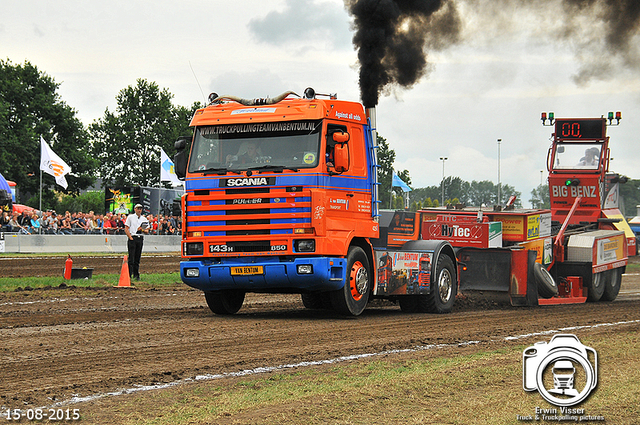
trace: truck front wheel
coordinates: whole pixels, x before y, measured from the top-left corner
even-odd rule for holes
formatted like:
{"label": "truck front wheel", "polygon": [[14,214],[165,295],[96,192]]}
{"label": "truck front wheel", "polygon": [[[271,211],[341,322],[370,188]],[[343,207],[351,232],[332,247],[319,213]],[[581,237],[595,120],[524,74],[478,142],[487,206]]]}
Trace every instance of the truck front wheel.
{"label": "truck front wheel", "polygon": [[344,286],[340,289],[330,293],[331,303],[334,309],[341,314],[346,315],[357,316],[361,314],[367,305],[372,285],[372,275],[368,259],[361,247],[353,246],[349,248],[347,259],[347,274]]}
{"label": "truck front wheel", "polygon": [[223,291],[205,292],[205,297],[207,304],[212,312],[219,315],[232,315],[239,311],[244,301],[245,296],[245,292],[237,290],[221,290]]}

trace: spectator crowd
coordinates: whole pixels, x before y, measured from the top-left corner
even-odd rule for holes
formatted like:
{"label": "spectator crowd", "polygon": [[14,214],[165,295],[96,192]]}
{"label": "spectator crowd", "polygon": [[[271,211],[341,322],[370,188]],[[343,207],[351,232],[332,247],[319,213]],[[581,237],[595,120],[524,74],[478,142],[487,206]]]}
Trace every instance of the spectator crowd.
{"label": "spectator crowd", "polygon": [[[85,234],[110,235],[124,235],[124,224],[128,215],[109,212],[105,215],[95,214],[92,210],[87,213],[79,212],[71,213],[67,211],[63,214],[58,214],[52,210],[44,212],[33,210],[26,210],[21,213],[15,212],[3,212],[0,218],[0,232],[15,232],[23,234],[43,234],[62,235]],[[149,234],[162,235],[181,235],[181,221],[177,216],[151,215],[146,215],[151,227]]]}

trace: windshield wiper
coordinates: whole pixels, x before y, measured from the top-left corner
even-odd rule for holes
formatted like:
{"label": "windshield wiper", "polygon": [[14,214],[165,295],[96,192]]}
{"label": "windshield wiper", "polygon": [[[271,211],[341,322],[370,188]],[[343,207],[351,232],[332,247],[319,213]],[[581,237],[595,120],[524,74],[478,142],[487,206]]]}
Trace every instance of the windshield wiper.
{"label": "windshield wiper", "polygon": [[219,168],[217,168],[213,167],[215,168],[210,168],[203,170],[199,170],[199,172],[202,172],[204,176],[212,174],[223,175],[227,174],[227,172],[230,172],[238,174],[242,174],[241,171],[237,170],[224,168],[225,167]]}
{"label": "windshield wiper", "polygon": [[298,168],[285,166],[281,165],[266,164],[264,165],[256,166],[252,167],[248,167],[249,170],[258,170],[260,173],[265,172],[271,171],[280,173],[284,171],[286,169],[298,172],[299,170]]}

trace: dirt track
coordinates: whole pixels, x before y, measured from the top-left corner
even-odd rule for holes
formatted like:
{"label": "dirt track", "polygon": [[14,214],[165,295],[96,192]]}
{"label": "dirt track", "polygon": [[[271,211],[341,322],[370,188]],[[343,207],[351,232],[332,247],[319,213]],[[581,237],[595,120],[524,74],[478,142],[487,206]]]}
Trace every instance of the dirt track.
{"label": "dirt track", "polygon": [[[78,395],[83,396],[193,377],[197,375],[230,372],[259,367],[328,359],[340,356],[414,347],[420,345],[474,341],[488,344],[503,337],[566,327],[640,319],[640,276],[624,275],[621,295],[615,302],[530,308],[515,308],[498,303],[463,300],[450,315],[409,315],[401,313],[398,306],[380,303],[357,318],[341,318],[330,312],[305,310],[297,295],[249,295],[238,315],[230,317],[214,316],[206,307],[201,293],[180,284],[170,290],[134,289],[83,289],[77,288],[27,291],[0,294],[0,407],[20,408],[51,405]],[[640,330],[640,324],[636,323],[629,325]]]}

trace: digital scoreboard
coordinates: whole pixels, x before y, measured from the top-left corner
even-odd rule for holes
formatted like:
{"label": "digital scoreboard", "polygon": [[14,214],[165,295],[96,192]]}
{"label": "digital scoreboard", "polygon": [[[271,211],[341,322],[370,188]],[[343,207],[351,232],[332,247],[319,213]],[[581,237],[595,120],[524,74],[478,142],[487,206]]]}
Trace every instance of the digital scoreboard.
{"label": "digital scoreboard", "polygon": [[555,123],[555,135],[557,139],[566,140],[603,140],[606,136],[606,121],[603,117],[596,119],[557,119]]}

